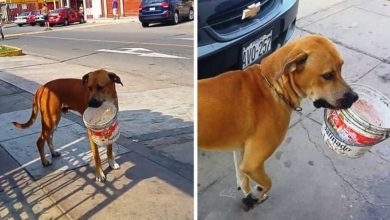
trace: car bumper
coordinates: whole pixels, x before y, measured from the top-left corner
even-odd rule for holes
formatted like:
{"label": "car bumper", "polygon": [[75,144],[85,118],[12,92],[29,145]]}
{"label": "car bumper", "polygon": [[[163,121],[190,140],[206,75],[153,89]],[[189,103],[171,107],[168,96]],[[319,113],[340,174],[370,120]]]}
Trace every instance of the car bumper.
{"label": "car bumper", "polygon": [[49,19],[49,21],[48,21],[50,25],[57,25],[65,23],[64,22],[64,20],[62,19],[56,18],[58,19]]}
{"label": "car bumper", "polygon": [[18,25],[21,25],[29,23],[26,21],[28,20],[15,20],[15,22],[14,23]]}
{"label": "car bumper", "polygon": [[[256,29],[256,30],[242,36],[228,41],[217,41],[198,47],[198,78],[200,79],[214,76],[226,71],[236,69],[241,69],[242,65],[241,60],[242,47],[249,42],[271,31],[272,29],[272,48],[270,52],[274,51],[277,47],[283,45],[291,36],[295,27],[296,16],[298,7],[298,1],[292,1],[289,5],[282,5],[282,6],[278,15],[267,21],[261,26]],[[256,64],[261,58],[255,62]]]}
{"label": "car bumper", "polygon": [[143,14],[139,14],[139,18],[140,22],[149,22],[147,23],[162,22],[172,20],[172,17],[170,12],[168,11],[164,11],[164,12],[157,14],[147,15]]}

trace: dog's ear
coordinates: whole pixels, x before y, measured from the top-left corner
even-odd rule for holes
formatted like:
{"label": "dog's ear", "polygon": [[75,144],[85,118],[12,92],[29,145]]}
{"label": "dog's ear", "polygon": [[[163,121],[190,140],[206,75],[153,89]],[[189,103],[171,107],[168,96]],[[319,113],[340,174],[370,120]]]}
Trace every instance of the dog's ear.
{"label": "dog's ear", "polygon": [[82,78],[82,84],[85,85],[88,81],[89,77],[89,73],[85,74]]}
{"label": "dog's ear", "polygon": [[303,51],[294,51],[290,53],[284,66],[282,71],[275,75],[275,79],[279,79],[280,78],[282,74],[288,74],[296,71],[297,72],[303,71],[305,63],[308,57],[308,54]]}
{"label": "dog's ear", "polygon": [[110,73],[108,74],[110,79],[114,82],[122,85],[123,87],[123,82],[122,84],[120,77],[118,76],[114,73]]}

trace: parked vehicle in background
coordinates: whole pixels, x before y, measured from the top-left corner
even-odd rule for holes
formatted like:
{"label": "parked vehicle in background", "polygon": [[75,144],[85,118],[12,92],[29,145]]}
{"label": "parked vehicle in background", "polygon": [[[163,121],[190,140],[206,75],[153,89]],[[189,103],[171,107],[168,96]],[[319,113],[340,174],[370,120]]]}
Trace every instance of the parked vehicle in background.
{"label": "parked vehicle in background", "polygon": [[148,27],[150,23],[165,23],[178,24],[181,19],[193,20],[194,16],[193,1],[189,0],[142,0],[139,9],[139,19],[143,27]]}
{"label": "parked vehicle in background", "polygon": [[23,12],[21,13],[16,16],[16,20],[14,21],[15,23],[16,24],[21,27],[22,26],[26,24],[28,24],[27,18],[30,14],[30,12]]}
{"label": "parked vehicle in background", "polygon": [[66,26],[70,24],[71,23],[79,22],[80,23],[84,23],[84,19],[83,15],[76,10],[75,10],[71,8],[60,8],[58,9],[50,10],[48,16],[49,25],[51,26],[58,25],[64,25]]}
{"label": "parked vehicle in background", "polygon": [[212,0],[198,0],[198,78],[200,79],[214,76],[229,70],[240,69],[244,69],[253,64],[258,63],[266,56],[274,51],[288,41],[294,31],[298,6],[298,0]]}
{"label": "parked vehicle in background", "polygon": [[44,20],[43,15],[42,15],[40,10],[33,10],[27,18],[27,21],[30,25],[35,26],[37,24],[41,25],[39,26],[44,26]]}

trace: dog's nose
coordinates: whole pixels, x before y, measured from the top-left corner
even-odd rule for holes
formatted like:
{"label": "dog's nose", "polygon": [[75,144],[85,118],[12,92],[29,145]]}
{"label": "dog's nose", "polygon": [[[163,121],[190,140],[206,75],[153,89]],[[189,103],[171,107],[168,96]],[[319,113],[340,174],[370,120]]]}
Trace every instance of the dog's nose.
{"label": "dog's nose", "polygon": [[88,103],[88,107],[98,108],[99,107],[102,105],[102,102],[97,100],[98,99],[93,98],[91,99],[90,99]]}
{"label": "dog's nose", "polygon": [[359,97],[358,94],[353,91],[351,91],[344,94],[344,99],[348,100],[348,102],[353,103],[358,100]]}

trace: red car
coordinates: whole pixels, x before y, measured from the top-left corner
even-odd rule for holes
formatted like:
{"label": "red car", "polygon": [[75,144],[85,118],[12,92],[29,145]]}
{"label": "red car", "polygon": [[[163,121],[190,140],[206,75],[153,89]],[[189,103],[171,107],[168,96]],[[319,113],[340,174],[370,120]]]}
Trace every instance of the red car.
{"label": "red car", "polygon": [[84,23],[84,18],[82,14],[75,10],[71,8],[60,8],[58,9],[50,10],[48,16],[49,25],[51,26],[63,24],[65,26],[75,22]]}
{"label": "red car", "polygon": [[40,11],[41,10],[33,10],[27,18],[27,21],[30,25],[35,26],[37,24],[41,25],[39,26],[44,26],[44,20],[43,16]]}

